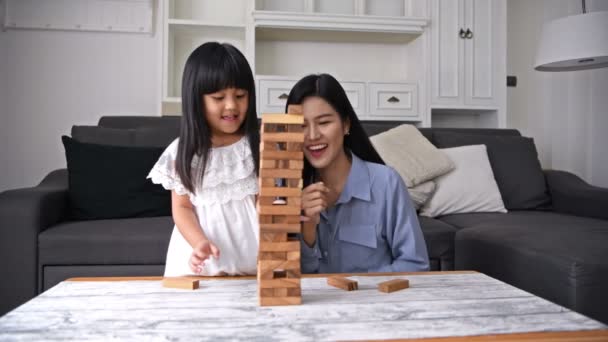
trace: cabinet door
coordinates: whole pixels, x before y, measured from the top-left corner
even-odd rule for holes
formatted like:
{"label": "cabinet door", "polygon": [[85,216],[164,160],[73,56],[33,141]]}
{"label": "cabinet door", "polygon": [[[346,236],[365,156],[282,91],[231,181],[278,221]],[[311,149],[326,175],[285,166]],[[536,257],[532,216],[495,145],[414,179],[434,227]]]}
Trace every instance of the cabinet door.
{"label": "cabinet door", "polygon": [[498,26],[495,22],[497,17],[494,13],[496,4],[496,0],[464,0],[465,27],[471,31],[467,39],[462,40],[464,44],[465,76],[465,104],[474,105],[490,106],[495,104],[495,79],[498,75],[495,69],[499,64],[496,59],[497,50],[493,47],[494,40],[500,38],[495,35]]}
{"label": "cabinet door", "polygon": [[269,113],[284,113],[288,95],[291,89],[298,80],[281,80],[261,79],[259,82],[259,87],[258,96],[260,105],[258,109],[258,114]]}
{"label": "cabinet door", "polygon": [[449,105],[462,105],[464,96],[463,91],[464,82],[463,43],[464,39],[460,37],[459,31],[464,28],[463,23],[463,11],[462,0],[433,0],[432,7],[431,38],[432,42],[431,88],[432,104]]}

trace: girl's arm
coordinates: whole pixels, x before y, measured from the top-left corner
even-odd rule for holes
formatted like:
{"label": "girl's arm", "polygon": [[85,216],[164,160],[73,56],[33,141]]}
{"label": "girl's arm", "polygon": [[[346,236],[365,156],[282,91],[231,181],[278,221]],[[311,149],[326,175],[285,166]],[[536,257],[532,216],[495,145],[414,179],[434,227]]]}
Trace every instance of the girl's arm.
{"label": "girl's arm", "polygon": [[172,190],[172,214],[175,224],[182,235],[193,249],[189,262],[189,267],[193,272],[198,273],[202,272],[203,262],[211,256],[219,257],[219,250],[212,242],[208,240],[201,227],[195,212],[195,209],[190,200],[188,195],[180,195]]}

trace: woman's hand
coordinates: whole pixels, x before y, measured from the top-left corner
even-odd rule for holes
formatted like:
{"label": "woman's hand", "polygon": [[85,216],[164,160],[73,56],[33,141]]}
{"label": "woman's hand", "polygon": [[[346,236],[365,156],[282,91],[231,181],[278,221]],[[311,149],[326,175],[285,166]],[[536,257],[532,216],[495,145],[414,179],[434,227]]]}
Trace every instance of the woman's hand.
{"label": "woman's hand", "polygon": [[320,220],[320,213],[328,207],[328,195],[331,190],[322,183],[324,182],[317,182],[310,185],[303,189],[302,194],[302,221],[317,225]]}
{"label": "woman's hand", "polygon": [[316,239],[316,227],[320,221],[320,213],[327,208],[329,203],[328,196],[331,190],[321,182],[310,184],[310,185],[303,189],[302,194],[302,214],[301,219],[303,222],[302,232],[304,240],[308,246],[313,246]]}
{"label": "woman's hand", "polygon": [[192,271],[196,274],[202,273],[203,263],[211,256],[218,258],[220,253],[219,250],[213,243],[206,239],[203,239],[195,245],[189,260],[189,266]]}

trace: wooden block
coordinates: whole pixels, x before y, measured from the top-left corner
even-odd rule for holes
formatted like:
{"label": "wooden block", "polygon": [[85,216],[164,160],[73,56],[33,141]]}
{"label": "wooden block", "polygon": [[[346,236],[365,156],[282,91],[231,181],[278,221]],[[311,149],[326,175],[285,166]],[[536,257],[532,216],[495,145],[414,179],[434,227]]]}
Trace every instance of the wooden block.
{"label": "wooden block", "polygon": [[289,164],[288,165],[289,169],[302,170],[304,167],[304,161],[302,160],[289,160]]}
{"label": "wooden block", "polygon": [[290,251],[292,252],[287,252],[286,256],[286,260],[300,260],[301,256],[300,251]]}
{"label": "wooden block", "polygon": [[303,182],[301,178],[299,179],[288,179],[288,186],[294,188],[303,188]]}
{"label": "wooden block", "polygon": [[[280,169],[260,169],[260,177],[265,178],[277,178],[296,179],[300,180],[302,176],[302,172],[300,170]],[[293,187],[295,186],[290,186]]]}
{"label": "wooden block", "polygon": [[300,279],[279,278],[281,279],[268,279],[260,280],[259,283],[259,287],[262,288],[293,288],[300,287]]}
{"label": "wooden block", "polygon": [[270,306],[291,305],[300,305],[302,301],[300,296],[296,297],[296,296],[292,297],[261,297],[259,298],[259,302],[260,306]]}
{"label": "wooden block", "polygon": [[327,284],[344,290],[346,291],[350,291],[357,290],[358,288],[358,282],[344,277],[336,276],[332,276],[327,278]]}
{"label": "wooden block", "polygon": [[270,288],[260,288],[259,291],[259,296],[262,297],[273,297],[274,295],[274,289]]}
{"label": "wooden block", "polygon": [[273,291],[273,297],[287,297],[288,293],[288,288],[274,288]]}
{"label": "wooden block", "polygon": [[297,197],[288,197],[287,200],[287,206],[290,206],[301,207],[301,197],[299,196]]}
{"label": "wooden block", "polygon": [[280,205],[275,206],[271,205],[258,205],[258,213],[261,215],[300,215],[301,211],[300,206]]}
{"label": "wooden block", "polygon": [[267,159],[278,160],[301,160],[305,157],[304,156],[302,151],[290,151],[268,150],[264,150],[262,154],[263,158]]}
{"label": "wooden block", "polygon": [[300,241],[289,241],[287,242],[280,242],[264,244],[260,243],[259,250],[261,252],[285,252],[300,251]]}
{"label": "wooden block", "polygon": [[260,229],[262,233],[275,233],[279,232],[290,233],[301,233],[301,224],[285,223],[260,223]]}
{"label": "wooden block", "polygon": [[302,125],[304,122],[303,116],[296,114],[289,113],[287,114],[262,114],[262,125],[269,124],[298,124]]}
{"label": "wooden block", "polygon": [[264,133],[261,137],[261,141],[265,143],[270,142],[296,142],[300,143],[304,141],[304,134],[297,132],[270,132],[268,133]]}
{"label": "wooden block", "polygon": [[286,128],[286,131],[289,132],[297,132],[302,133],[304,132],[304,128],[303,125],[293,124],[288,124]]}
{"label": "wooden block", "polygon": [[259,269],[263,272],[270,270],[275,270],[279,269],[283,270],[296,269],[300,269],[300,264],[299,260],[264,260],[259,263]]}
{"label": "wooden block", "polygon": [[297,105],[293,104],[288,106],[288,111],[287,109],[288,114],[301,115],[303,114],[302,106],[301,105]]}
{"label": "wooden block", "polygon": [[270,242],[287,242],[287,233],[285,232],[275,232],[271,233],[261,233],[260,236],[260,245],[262,244],[266,244]]}
{"label": "wooden block", "polygon": [[174,288],[192,290],[199,288],[199,280],[191,278],[183,277],[164,277],[162,281],[162,286],[168,288]]}
{"label": "wooden block", "polygon": [[264,157],[264,153],[272,151],[277,151],[278,149],[278,147],[276,143],[274,142],[264,142],[263,139],[260,143],[260,156],[263,157]]}
{"label": "wooden block", "polygon": [[267,187],[260,189],[260,195],[258,196],[265,197],[296,197],[301,198],[302,190],[298,188],[280,187]]}
{"label": "wooden block", "polygon": [[258,255],[258,259],[259,261],[268,260],[287,260],[287,252],[259,252]]}
{"label": "wooden block", "polygon": [[[286,278],[290,278],[291,279],[297,278],[297,279],[301,278],[301,269],[299,268],[295,269],[292,269],[286,270]],[[299,264],[299,261],[298,262]]]}
{"label": "wooden block", "polygon": [[273,216],[271,215],[260,215],[258,216],[259,220],[259,223],[262,224],[269,223],[273,223]]}
{"label": "wooden block", "polygon": [[273,169],[277,168],[277,161],[275,160],[263,159],[261,160],[260,161],[260,168]]}
{"label": "wooden block", "polygon": [[287,296],[292,297],[301,297],[301,288],[288,288],[287,291]]}
{"label": "wooden block", "polygon": [[267,178],[260,178],[259,184],[260,186],[260,188],[269,188],[276,187],[276,183],[275,178],[269,177]]}
{"label": "wooden block", "polygon": [[382,292],[389,293],[397,291],[408,288],[409,286],[409,280],[405,279],[391,279],[393,280],[386,281],[378,284],[378,290]]}

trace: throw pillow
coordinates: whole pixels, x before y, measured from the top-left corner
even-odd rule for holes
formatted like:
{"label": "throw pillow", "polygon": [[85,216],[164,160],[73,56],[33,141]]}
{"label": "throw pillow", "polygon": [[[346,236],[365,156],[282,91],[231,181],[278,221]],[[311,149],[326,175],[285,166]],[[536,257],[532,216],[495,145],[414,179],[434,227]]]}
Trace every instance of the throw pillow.
{"label": "throw pillow", "polygon": [[449,214],[481,212],[506,212],[505,208],[488,159],[485,145],[475,145],[453,148],[441,149],[455,163],[455,169],[449,173],[439,177],[435,180],[437,184],[435,192],[428,202],[421,208],[420,215],[431,217]]}
{"label": "throw pillow", "polygon": [[394,168],[402,177],[408,188],[410,188],[435,178],[448,172],[454,168],[454,164],[449,159],[421,134],[419,130],[413,125],[404,124],[377,135],[370,137],[372,143],[386,164]]}
{"label": "throw pillow", "polygon": [[166,147],[179,136],[179,131],[169,127],[142,127],[126,129],[95,126],[83,126],[73,125],[71,132],[72,138],[80,142],[106,145],[121,146],[152,147]]}
{"label": "throw pillow", "polygon": [[426,202],[433,194],[436,188],[436,185],[434,181],[427,181],[416,186],[408,189],[411,198],[414,206],[416,210],[417,210],[426,203]]}
{"label": "throw pillow", "polygon": [[146,176],[165,149],[155,147],[151,148],[112,146],[82,143],[63,135],[62,140],[65,148],[68,172],[69,186],[68,194],[70,206],[70,218],[76,220],[85,220],[119,218],[159,216],[171,215],[171,194],[161,186],[153,184]]}
{"label": "throw pillow", "polygon": [[442,148],[482,144],[486,145],[491,166],[506,208],[510,210],[522,210],[546,207],[550,204],[550,197],[533,139],[519,136],[495,136],[471,135],[448,132],[435,132],[435,140],[438,146]]}

